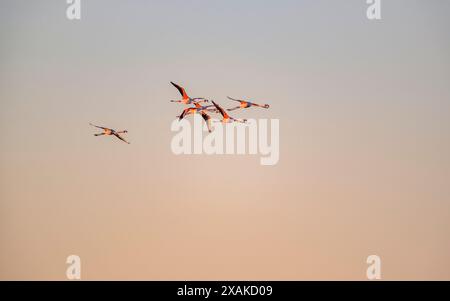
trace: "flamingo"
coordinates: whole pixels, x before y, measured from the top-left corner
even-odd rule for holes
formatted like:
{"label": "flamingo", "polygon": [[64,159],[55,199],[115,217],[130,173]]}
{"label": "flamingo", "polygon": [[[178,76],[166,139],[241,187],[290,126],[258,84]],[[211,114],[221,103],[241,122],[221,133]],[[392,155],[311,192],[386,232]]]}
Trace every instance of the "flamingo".
{"label": "flamingo", "polygon": [[128,144],[131,144],[123,138],[120,134],[124,133],[128,133],[128,130],[116,131],[112,129],[95,125],[91,123],[88,123],[92,126],[103,130],[103,132],[101,133],[94,134],[94,136],[100,136],[105,135],[109,136],[113,135],[124,142]]}
{"label": "flamingo", "polygon": [[208,108],[213,106],[214,105],[206,106],[202,106],[197,102],[196,102],[194,103],[195,107],[191,107],[184,109],[182,113],[178,116],[175,117],[178,117],[180,121],[181,120],[186,116],[191,114],[200,113],[202,117],[205,121],[207,125],[209,133],[210,131],[211,133],[211,126],[210,128],[211,118],[205,111],[206,110],[208,110]]}
{"label": "flamingo", "polygon": [[190,104],[200,102],[208,102],[208,100],[204,98],[190,98],[187,94],[184,88],[172,82],[171,83],[172,85],[177,88],[181,95],[182,95],[182,99],[180,100],[171,100],[171,102],[177,102],[185,104]]}
{"label": "flamingo", "polygon": [[236,119],[228,115],[222,107],[221,107],[213,101],[212,102],[216,108],[220,113],[223,117],[224,118],[220,121],[223,123],[238,122],[245,123],[248,121],[245,119],[242,120]]}
{"label": "flamingo", "polygon": [[226,110],[231,111],[242,108],[248,108],[252,106],[255,106],[264,108],[268,109],[269,107],[269,105],[267,104],[262,105],[258,104],[243,100],[235,99],[228,96],[226,97],[229,99],[235,101],[240,102],[240,104],[239,106],[228,109]]}

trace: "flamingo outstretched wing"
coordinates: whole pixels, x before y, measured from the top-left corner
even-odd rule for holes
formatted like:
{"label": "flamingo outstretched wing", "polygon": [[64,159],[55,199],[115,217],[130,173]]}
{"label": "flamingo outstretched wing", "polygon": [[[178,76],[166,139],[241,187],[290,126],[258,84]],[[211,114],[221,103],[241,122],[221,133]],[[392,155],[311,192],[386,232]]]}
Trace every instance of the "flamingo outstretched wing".
{"label": "flamingo outstretched wing", "polygon": [[184,109],[183,111],[179,116],[179,120],[182,120],[186,115],[189,110],[189,108]]}
{"label": "flamingo outstretched wing", "polygon": [[211,118],[208,114],[203,111],[201,111],[201,114],[207,125],[208,130],[209,132],[213,131],[211,129]]}
{"label": "flamingo outstretched wing", "polygon": [[178,85],[173,82],[171,82],[172,85],[177,88],[181,95],[182,95],[183,99],[187,99],[189,98],[184,88]]}
{"label": "flamingo outstretched wing", "polygon": [[213,101],[212,102],[217,109],[224,118],[229,118],[229,115],[227,114],[223,108],[222,108],[217,104]]}
{"label": "flamingo outstretched wing", "polygon": [[248,101],[237,99],[235,99],[231,97],[227,96],[227,98],[233,101],[242,102],[246,102]]}
{"label": "flamingo outstretched wing", "polygon": [[90,125],[97,128],[105,130],[112,130],[112,129],[100,126],[95,125],[91,123],[88,124]]}
{"label": "flamingo outstretched wing", "polygon": [[117,137],[119,139],[128,144],[131,144],[123,138],[123,137],[116,133],[112,134]]}

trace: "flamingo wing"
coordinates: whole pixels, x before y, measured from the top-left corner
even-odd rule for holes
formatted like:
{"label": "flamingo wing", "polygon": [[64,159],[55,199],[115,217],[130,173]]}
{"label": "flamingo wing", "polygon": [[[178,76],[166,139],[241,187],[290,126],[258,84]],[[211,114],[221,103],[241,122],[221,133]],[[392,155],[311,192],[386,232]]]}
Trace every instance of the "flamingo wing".
{"label": "flamingo wing", "polygon": [[238,99],[230,98],[232,97],[227,96],[227,98],[233,101],[242,102],[246,102],[246,101]]}
{"label": "flamingo wing", "polygon": [[186,110],[185,108],[179,117],[179,120],[182,120],[186,115],[189,110],[189,108],[186,108]]}
{"label": "flamingo wing", "polygon": [[97,128],[105,130],[111,130],[112,132],[112,129],[108,128],[95,125],[91,123],[88,124],[90,125]]}
{"label": "flamingo wing", "polygon": [[239,106],[235,107],[232,108],[226,110],[228,111],[231,111],[236,110],[242,108]]}
{"label": "flamingo wing", "polygon": [[229,118],[228,114],[225,111],[225,110],[218,105],[213,101],[212,102],[217,109],[224,118]]}
{"label": "flamingo wing", "polygon": [[171,83],[172,85],[177,88],[181,95],[182,95],[183,99],[187,99],[189,98],[184,88],[172,82]]}
{"label": "flamingo wing", "polygon": [[119,139],[125,142],[125,143],[129,144],[131,144],[127,141],[122,137],[118,134],[116,133],[112,134],[117,137]]}
{"label": "flamingo wing", "polygon": [[211,118],[208,114],[203,111],[202,110],[201,114],[207,125],[209,133],[210,131],[211,133]]}

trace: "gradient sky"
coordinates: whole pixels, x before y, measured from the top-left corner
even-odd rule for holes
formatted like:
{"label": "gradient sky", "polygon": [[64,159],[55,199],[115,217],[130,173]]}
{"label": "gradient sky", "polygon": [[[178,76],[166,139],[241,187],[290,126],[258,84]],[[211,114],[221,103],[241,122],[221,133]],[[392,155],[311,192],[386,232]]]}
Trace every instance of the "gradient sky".
{"label": "gradient sky", "polygon": [[[81,21],[66,20],[66,1],[45,1],[1,0],[0,7],[0,127],[2,134],[0,153],[0,279],[65,279],[66,257],[74,253],[82,258],[82,279],[203,280],[297,280],[366,280],[366,257],[374,253],[382,257],[382,279],[450,279],[450,25],[448,1],[382,1],[381,21],[368,21],[365,0],[339,1],[272,1],[250,0],[205,1],[82,0]],[[174,156],[170,149],[170,124],[183,106],[167,102],[179,94],[168,82],[183,84],[192,96],[205,96],[227,105],[226,94],[271,104],[270,110],[252,109],[234,113],[238,118],[280,118],[280,162],[274,166],[260,166],[258,156]],[[127,130],[131,146],[109,137],[94,137],[89,122]]]}

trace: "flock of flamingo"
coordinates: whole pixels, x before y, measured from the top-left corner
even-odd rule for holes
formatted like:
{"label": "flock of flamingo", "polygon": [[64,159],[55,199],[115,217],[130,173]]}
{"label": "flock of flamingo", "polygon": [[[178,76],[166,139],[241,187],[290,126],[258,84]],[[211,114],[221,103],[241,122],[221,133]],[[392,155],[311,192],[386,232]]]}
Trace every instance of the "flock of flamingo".
{"label": "flock of flamingo", "polygon": [[[175,116],[181,120],[188,115],[193,114],[199,113],[205,121],[207,125],[209,132],[212,132],[210,124],[211,122],[211,117],[207,112],[214,113],[218,113],[222,116],[222,120],[220,122],[224,123],[235,122],[239,122],[244,123],[248,120],[244,119],[240,120],[232,117],[228,115],[226,111],[219,105],[215,102],[211,100],[213,105],[201,105],[201,103],[207,103],[210,101],[208,99],[200,97],[194,98],[189,97],[184,88],[172,82],[171,83],[174,87],[178,89],[178,90],[182,96],[182,100],[171,100],[171,102],[175,102],[187,105],[194,105],[193,107],[189,107],[185,108],[179,116]],[[244,100],[236,99],[232,98],[228,96],[227,99],[240,103],[240,105],[226,110],[228,111],[232,111],[234,110],[248,108],[253,106],[265,108],[269,108],[269,105],[267,104],[262,105]]]}
{"label": "flock of flamingo", "polygon": [[[215,102],[211,100],[212,105],[201,105],[201,103],[208,103],[211,101],[202,97],[193,98],[189,97],[184,88],[173,82],[170,82],[180,93],[183,99],[179,100],[172,100],[170,101],[187,105],[193,105],[195,106],[185,108],[180,115],[175,116],[180,120],[191,114],[200,114],[206,123],[209,132],[211,132],[211,116],[207,113],[221,113],[222,119],[218,122],[227,123],[236,122],[245,123],[247,119],[237,119],[230,116],[228,114],[222,107]],[[128,132],[127,130],[117,131],[113,129],[95,125],[90,123],[91,126],[101,129],[103,132],[94,134],[94,136],[114,136],[128,144],[131,144],[120,135]],[[262,105],[248,101],[239,99],[235,99],[228,96],[226,97],[232,101],[239,102],[239,105],[226,110],[229,111],[233,111],[239,109],[243,109],[251,107],[259,107],[267,109],[270,108],[268,104]]]}

